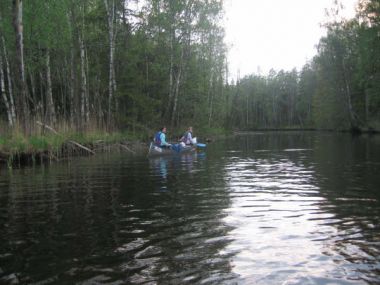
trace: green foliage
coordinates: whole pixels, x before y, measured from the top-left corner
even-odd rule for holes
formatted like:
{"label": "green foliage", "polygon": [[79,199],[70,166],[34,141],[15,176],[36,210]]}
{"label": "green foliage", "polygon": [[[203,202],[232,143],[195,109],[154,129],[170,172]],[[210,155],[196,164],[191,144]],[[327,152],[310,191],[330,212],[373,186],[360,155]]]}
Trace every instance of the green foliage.
{"label": "green foliage", "polygon": [[36,151],[43,151],[49,149],[50,146],[47,138],[45,137],[43,137],[33,136],[29,138],[29,143],[32,149]]}
{"label": "green foliage", "polygon": [[232,88],[233,103],[231,107],[231,118],[233,126],[241,129],[264,128],[285,128],[291,126],[343,130],[361,128],[365,129],[370,128],[378,129],[380,103],[380,60],[379,11],[380,6],[378,0],[366,1],[359,16],[363,19],[353,19],[348,21],[332,22],[326,25],[328,31],[327,36],[321,39],[318,46],[318,53],[313,60],[305,65],[300,73],[294,72],[271,72],[265,79],[254,75],[245,77]]}
{"label": "green foliage", "polygon": [[[110,115],[112,124],[108,129],[127,129],[133,136],[143,136],[163,125],[174,127],[190,125],[203,129],[236,129],[308,127],[339,129],[375,127],[380,119],[380,52],[379,27],[379,0],[362,1],[356,20],[327,23],[328,35],[321,39],[318,48],[318,55],[300,71],[273,71],[267,76],[252,75],[244,77],[235,84],[226,84],[226,57],[227,49],[224,43],[224,32],[221,22],[223,15],[223,1],[215,0],[155,0],[143,1],[136,7],[133,0],[114,0],[106,3],[115,3],[115,39],[114,62],[115,82],[109,82],[110,60],[109,24],[104,0],[55,0],[45,1],[32,0],[23,2],[23,22],[26,79],[29,95],[27,104],[33,117],[43,121],[47,110],[47,52],[49,50],[53,100],[58,122],[84,133],[94,123],[97,129],[104,129],[106,118]],[[16,65],[15,32],[12,26],[12,1],[0,1],[0,30],[5,39],[6,55],[1,51],[0,56],[9,60],[11,68],[10,80],[18,77]],[[62,139],[46,137],[33,137],[29,144],[19,137],[17,149],[28,149],[58,148],[69,135],[63,135]],[[117,140],[104,132],[100,134],[74,135],[73,139],[84,143],[98,139]],[[19,98],[20,89],[12,85],[15,98]],[[15,102],[18,118],[23,113]],[[6,112],[2,112],[2,119],[6,121]],[[113,91],[113,97],[109,99],[111,87]],[[5,104],[1,103],[0,109],[5,110]]]}

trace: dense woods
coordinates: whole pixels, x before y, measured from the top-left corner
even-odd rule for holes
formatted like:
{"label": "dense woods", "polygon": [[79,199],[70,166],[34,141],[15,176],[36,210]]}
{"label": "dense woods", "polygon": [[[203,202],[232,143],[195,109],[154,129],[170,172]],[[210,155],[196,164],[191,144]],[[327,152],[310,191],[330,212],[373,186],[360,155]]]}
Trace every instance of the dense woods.
{"label": "dense woods", "polygon": [[229,84],[228,73],[227,50],[224,41],[223,0],[154,0],[144,1],[122,0],[62,0],[40,1],[7,0],[0,2],[0,100],[1,119],[9,130],[17,129],[26,134],[36,134],[38,121],[61,130],[70,129],[80,132],[92,129],[114,130],[125,129],[148,131],[164,124],[176,127],[190,124],[200,127],[231,129],[282,128],[294,127],[348,130],[367,129],[380,129],[380,0],[360,0],[355,19],[333,21],[326,24],[327,34],[318,44],[318,54],[299,71],[271,71],[268,76],[250,75]]}
{"label": "dense woods", "polygon": [[319,41],[317,55],[309,62],[305,64],[301,71],[276,71],[272,70],[268,76],[251,75],[243,78],[232,88],[235,100],[230,111],[232,120],[231,126],[244,129],[261,128],[309,128],[358,131],[363,130],[380,130],[380,0],[367,0],[358,2],[356,18],[349,20],[339,20],[332,18],[338,15],[341,6],[338,2],[330,13],[332,17],[330,22],[325,24],[328,34]]}
{"label": "dense woods", "polygon": [[223,41],[224,34],[220,24],[222,17],[222,2],[215,0],[208,1],[194,0],[181,1],[157,0],[138,2],[129,0],[83,0],[19,1],[1,1],[0,13],[1,59],[0,64],[2,120],[7,121],[10,127],[16,126],[28,133],[33,132],[37,120],[51,126],[72,128],[81,131],[93,128],[112,130],[123,128],[150,128],[164,124],[177,125],[191,122],[196,118],[199,123],[210,123],[223,113],[216,101],[223,92],[226,51]]}

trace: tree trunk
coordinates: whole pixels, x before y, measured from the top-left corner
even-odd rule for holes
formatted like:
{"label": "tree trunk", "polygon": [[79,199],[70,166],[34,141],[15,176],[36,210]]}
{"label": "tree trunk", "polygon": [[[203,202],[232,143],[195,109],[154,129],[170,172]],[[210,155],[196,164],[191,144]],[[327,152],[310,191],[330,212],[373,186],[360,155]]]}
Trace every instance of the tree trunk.
{"label": "tree trunk", "polygon": [[6,109],[8,120],[9,126],[12,127],[13,125],[12,113],[11,113],[9,101],[6,94],[4,78],[3,65],[2,56],[0,52],[0,92],[2,96]]}
{"label": "tree trunk", "polygon": [[176,83],[174,87],[173,102],[173,107],[171,117],[171,125],[174,126],[175,116],[177,109],[178,100],[179,94],[179,89],[181,81],[182,72],[183,66],[184,48],[182,48],[180,61],[178,73],[176,79]]}
{"label": "tree trunk", "polygon": [[249,92],[247,92],[246,103],[246,127],[248,130],[249,118]]}
{"label": "tree trunk", "polygon": [[370,107],[369,93],[368,95],[369,91],[368,88],[365,88],[365,116],[365,120],[367,127],[369,124],[369,105]]}
{"label": "tree trunk", "polygon": [[111,4],[111,8],[108,2],[110,0],[104,0],[105,5],[107,14],[108,26],[108,32],[110,49],[109,50],[109,85],[108,104],[108,108],[107,127],[110,128],[111,124],[112,112],[111,114],[112,108],[112,103],[114,92],[116,88],[116,84],[114,76],[114,58],[115,44],[114,46],[115,36],[114,26],[115,16],[115,4],[114,0],[112,0]]}
{"label": "tree trunk", "polygon": [[50,52],[48,48],[46,51],[46,82],[47,86],[46,91],[46,117],[49,124],[54,126],[56,123],[56,117],[54,104],[52,92],[51,70],[50,65]]}
{"label": "tree trunk", "polygon": [[[7,113],[9,126],[13,126],[16,122],[14,102],[13,101],[13,97],[11,79],[9,65],[3,32],[1,28],[2,22],[2,18],[0,13],[0,70],[0,91],[2,94]],[[8,90],[9,100],[6,94],[5,81],[4,67],[6,68],[8,83]],[[4,55],[5,63],[5,67],[3,61],[3,57]]]}
{"label": "tree trunk", "polygon": [[[39,72],[39,98],[40,96],[39,102],[37,106],[37,113],[39,110],[40,114],[40,116],[45,122],[45,107],[43,103],[44,101],[44,86],[45,88],[44,84],[45,80],[40,70]],[[41,130],[44,131],[44,129]]]}
{"label": "tree trunk", "polygon": [[[90,113],[89,92],[90,84],[88,81],[90,80],[86,80],[86,84],[85,101],[85,117],[86,123],[89,123]],[[88,60],[87,51],[85,48],[85,58],[86,68],[85,75],[87,79],[89,72]]]}
{"label": "tree trunk", "polygon": [[29,69],[28,71],[29,77],[31,89],[31,95],[30,93],[33,102],[35,102],[37,104],[38,101],[36,97],[36,94],[35,81],[32,73]]}
{"label": "tree trunk", "polygon": [[70,53],[70,60],[69,64],[70,68],[70,74],[68,79],[69,81],[69,118],[70,126],[73,128],[77,126],[75,123],[78,122],[78,117],[77,119],[78,113],[76,109],[78,105],[76,102],[77,97],[75,92],[76,88],[76,79],[75,56],[75,49],[76,39],[77,39],[73,23],[75,23],[75,17],[74,13],[75,9],[73,5],[71,5],[70,10],[66,14],[66,16],[70,33],[71,40]]}
{"label": "tree trunk", "polygon": [[81,90],[80,109],[80,124],[82,131],[84,126],[85,120],[85,101],[87,84],[87,80],[85,70],[85,50],[83,40],[80,36],[79,38],[80,48],[80,57],[81,77]]}
{"label": "tree trunk", "polygon": [[348,109],[350,124],[351,129],[358,128],[357,123],[353,109],[351,98],[351,93],[349,83],[347,77],[346,68],[345,64],[344,59],[342,59],[343,77],[345,88],[344,93],[346,97],[346,104]]}
{"label": "tree trunk", "polygon": [[29,132],[28,124],[30,123],[29,116],[29,111],[27,99],[28,99],[27,92],[25,76],[24,58],[23,41],[23,33],[22,10],[22,0],[13,0],[13,23],[15,31],[16,37],[16,48],[17,62],[19,79],[19,90],[20,96],[17,97],[18,109],[21,124],[25,132]]}
{"label": "tree trunk", "polygon": [[74,127],[75,125],[76,103],[75,105],[75,77],[76,79],[75,72],[75,68],[74,64],[75,52],[73,47],[71,47],[70,52],[70,84],[69,82],[70,93],[69,97],[70,101],[70,123],[71,127]]}
{"label": "tree trunk", "polygon": [[272,97],[272,121],[271,119],[272,123],[272,127],[278,126],[277,125],[277,116],[276,112],[275,99],[275,94],[273,90]]}
{"label": "tree trunk", "polygon": [[208,96],[209,114],[208,122],[208,126],[211,127],[211,121],[212,117],[213,105],[214,94],[211,95],[212,91],[213,81],[213,70],[212,68],[209,81]]}
{"label": "tree trunk", "polygon": [[[94,115],[97,120],[97,123],[98,127],[103,128],[104,126],[104,111],[102,107],[102,98],[100,94],[100,80],[97,74],[95,78],[94,89],[94,108],[95,113]],[[97,113],[96,111],[97,109]]]}
{"label": "tree trunk", "polygon": [[12,118],[13,123],[16,123],[16,115],[14,99],[13,91],[13,87],[11,77],[12,79],[11,75],[9,62],[5,45],[5,41],[3,37],[2,39],[3,45],[3,49],[5,61],[7,77],[8,87],[8,92],[10,107]]}
{"label": "tree trunk", "polygon": [[210,128],[211,126],[213,111],[214,95],[214,94],[214,91],[211,97],[209,112],[208,125]]}
{"label": "tree trunk", "polygon": [[166,111],[169,116],[164,116],[167,118],[171,116],[170,112],[171,110],[173,94],[174,93],[173,86],[173,82],[174,74],[173,76],[174,70],[174,42],[174,36],[175,35],[171,34],[170,41],[170,59],[169,78],[169,91],[168,102]]}

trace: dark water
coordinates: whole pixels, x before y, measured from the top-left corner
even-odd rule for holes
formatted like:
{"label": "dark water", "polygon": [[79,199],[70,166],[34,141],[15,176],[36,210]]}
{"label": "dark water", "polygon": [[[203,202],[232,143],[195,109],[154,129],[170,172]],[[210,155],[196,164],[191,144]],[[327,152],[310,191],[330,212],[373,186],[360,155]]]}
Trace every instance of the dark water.
{"label": "dark water", "polygon": [[143,156],[133,157],[126,154],[107,154],[44,166],[39,166],[10,171],[1,168],[0,185],[0,284],[287,284],[380,284],[380,138],[318,133],[267,133],[247,136],[240,136],[209,144],[205,152],[194,155],[150,160]]}

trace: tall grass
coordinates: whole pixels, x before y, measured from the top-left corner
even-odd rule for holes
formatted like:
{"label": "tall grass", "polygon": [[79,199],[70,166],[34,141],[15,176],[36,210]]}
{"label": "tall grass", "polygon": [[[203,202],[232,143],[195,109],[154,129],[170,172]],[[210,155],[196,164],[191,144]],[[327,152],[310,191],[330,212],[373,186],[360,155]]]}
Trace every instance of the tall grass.
{"label": "tall grass", "polygon": [[[85,132],[73,131],[67,122],[61,122],[55,125],[54,130],[58,133],[55,133],[47,128],[42,127],[36,123],[30,124],[34,127],[27,136],[18,125],[10,128],[2,121],[0,121],[0,154],[11,156],[19,154],[33,154],[45,152],[58,154],[64,145],[69,141],[74,141],[80,144],[90,146],[98,143],[105,144],[119,143],[125,141],[149,141],[157,130],[151,130],[144,126],[135,126],[131,131],[119,131],[107,132],[106,130],[96,127],[96,123],[90,123],[86,125]],[[218,136],[227,134],[226,130],[221,128],[210,128],[206,126],[199,127],[194,126],[194,135],[200,138],[205,138],[211,136]],[[188,126],[184,127],[168,128],[168,139],[174,140],[178,138],[187,130]]]}
{"label": "tall grass", "polygon": [[121,132],[115,132],[109,133],[103,130],[95,130],[93,129],[82,133],[65,130],[67,131],[57,131],[58,135],[51,132],[45,131],[39,134],[35,134],[28,136],[17,130],[13,129],[7,132],[3,130],[2,135],[0,135],[0,152],[9,155],[13,155],[23,153],[30,154],[42,152],[57,152],[69,141],[74,141],[83,145],[87,145],[99,143],[108,144],[117,143],[125,141],[137,141],[146,136],[144,133],[133,133],[125,131]]}

